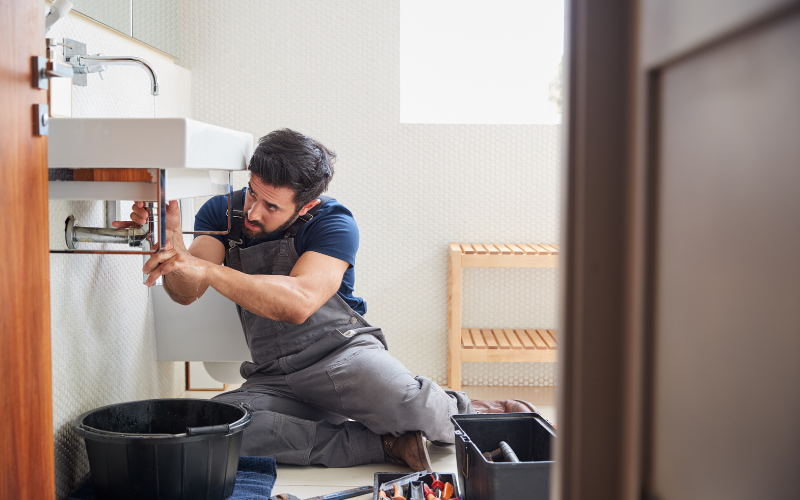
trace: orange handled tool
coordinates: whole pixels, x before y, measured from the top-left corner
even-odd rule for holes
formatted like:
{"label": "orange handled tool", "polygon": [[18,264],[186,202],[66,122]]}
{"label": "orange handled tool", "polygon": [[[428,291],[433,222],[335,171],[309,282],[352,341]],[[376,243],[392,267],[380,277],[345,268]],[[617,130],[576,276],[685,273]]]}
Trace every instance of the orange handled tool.
{"label": "orange handled tool", "polygon": [[448,500],[452,497],[454,493],[454,489],[452,484],[448,482],[444,484],[443,495],[443,497],[442,495],[443,500]]}
{"label": "orange handled tool", "polygon": [[380,492],[379,490],[379,498],[389,498],[385,492],[381,490]]}
{"label": "orange handled tool", "polygon": [[394,495],[391,500],[405,500],[405,497],[402,496],[402,487],[400,487],[398,483],[394,484]]}

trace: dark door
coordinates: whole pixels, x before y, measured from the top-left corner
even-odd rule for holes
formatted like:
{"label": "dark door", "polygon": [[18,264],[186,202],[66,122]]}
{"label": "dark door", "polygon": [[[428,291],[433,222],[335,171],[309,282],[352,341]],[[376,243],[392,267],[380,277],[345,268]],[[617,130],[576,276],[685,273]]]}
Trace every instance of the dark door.
{"label": "dark door", "polygon": [[800,499],[800,151],[800,2],[794,0],[569,0],[567,12],[566,201],[563,262],[563,340],[560,351],[557,496],[570,499],[681,500]]}
{"label": "dark door", "polygon": [[654,105],[647,111],[653,134],[651,138],[656,205],[652,218],[653,238],[652,337],[652,361],[649,490],[658,500],[767,499],[800,498],[800,218],[800,9],[771,11],[767,2],[740,2],[714,9],[692,2],[649,2],[645,2],[643,55]]}

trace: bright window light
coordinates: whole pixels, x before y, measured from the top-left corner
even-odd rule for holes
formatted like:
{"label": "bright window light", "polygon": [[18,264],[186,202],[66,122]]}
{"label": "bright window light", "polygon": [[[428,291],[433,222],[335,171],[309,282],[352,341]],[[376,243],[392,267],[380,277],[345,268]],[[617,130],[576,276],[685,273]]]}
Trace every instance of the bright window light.
{"label": "bright window light", "polygon": [[400,119],[402,123],[477,124],[536,124],[561,123],[561,62],[563,53],[564,13],[564,0],[401,0],[400,21]]}

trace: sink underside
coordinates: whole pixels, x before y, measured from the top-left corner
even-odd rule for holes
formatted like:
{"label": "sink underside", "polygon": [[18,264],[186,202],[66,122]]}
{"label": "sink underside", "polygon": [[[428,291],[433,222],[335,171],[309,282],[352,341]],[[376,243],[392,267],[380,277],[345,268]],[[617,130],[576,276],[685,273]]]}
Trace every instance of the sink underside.
{"label": "sink underside", "polygon": [[[246,169],[253,150],[253,135],[184,118],[51,118],[48,142],[48,165],[50,169],[162,169],[166,171],[165,188],[166,198],[171,200],[228,193],[228,172]],[[51,181],[49,199],[80,200],[111,200],[115,199],[157,201],[157,186],[155,182]]]}

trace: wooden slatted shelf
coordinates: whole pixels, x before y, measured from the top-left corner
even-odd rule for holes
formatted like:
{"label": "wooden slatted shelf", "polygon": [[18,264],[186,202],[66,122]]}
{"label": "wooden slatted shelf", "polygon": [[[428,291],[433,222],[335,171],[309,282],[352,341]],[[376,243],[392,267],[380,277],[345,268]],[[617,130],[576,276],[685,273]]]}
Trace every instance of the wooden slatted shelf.
{"label": "wooden slatted shelf", "polygon": [[560,250],[557,244],[532,244],[450,243],[449,289],[449,364],[448,373],[450,389],[460,390],[461,362],[555,362],[557,358],[557,331],[552,329],[474,329],[462,328],[461,322],[462,304],[462,269],[466,267],[495,267],[550,268],[557,267]]}

